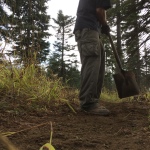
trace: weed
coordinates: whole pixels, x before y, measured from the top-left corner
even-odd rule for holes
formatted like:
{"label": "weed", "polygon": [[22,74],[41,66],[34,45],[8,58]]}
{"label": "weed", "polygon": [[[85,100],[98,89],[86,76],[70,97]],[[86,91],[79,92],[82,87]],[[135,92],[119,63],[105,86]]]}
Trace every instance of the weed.
{"label": "weed", "polygon": [[110,91],[105,88],[103,88],[101,96],[101,99],[105,101],[112,102],[121,102],[121,101],[118,97],[118,95],[116,91]]}
{"label": "weed", "polygon": [[[47,78],[44,74],[39,72],[38,68],[34,65],[33,64],[25,68],[18,68],[14,66],[12,66],[8,68],[4,65],[0,67],[0,91],[1,99],[6,99],[3,101],[5,101],[10,104],[8,105],[13,105],[13,108],[18,109],[15,107],[19,106],[24,105],[24,104],[29,106],[29,105],[33,108],[37,108],[37,104],[40,103],[44,103],[49,105],[51,103],[66,103],[71,108],[70,104],[69,103],[69,99],[68,101],[63,93],[64,85],[63,87],[62,83],[59,78],[53,79]],[[0,107],[4,107],[3,106],[4,103],[0,102]],[[39,107],[46,109],[46,107],[40,105]]]}

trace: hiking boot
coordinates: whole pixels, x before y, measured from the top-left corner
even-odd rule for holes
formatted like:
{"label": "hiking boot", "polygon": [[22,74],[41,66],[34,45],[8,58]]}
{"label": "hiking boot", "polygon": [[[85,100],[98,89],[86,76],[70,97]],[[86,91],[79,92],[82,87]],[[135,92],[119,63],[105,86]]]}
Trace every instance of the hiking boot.
{"label": "hiking boot", "polygon": [[89,114],[99,115],[102,116],[106,116],[110,115],[110,111],[107,109],[105,107],[96,105],[96,106],[91,108],[87,110],[82,109],[83,111]]}

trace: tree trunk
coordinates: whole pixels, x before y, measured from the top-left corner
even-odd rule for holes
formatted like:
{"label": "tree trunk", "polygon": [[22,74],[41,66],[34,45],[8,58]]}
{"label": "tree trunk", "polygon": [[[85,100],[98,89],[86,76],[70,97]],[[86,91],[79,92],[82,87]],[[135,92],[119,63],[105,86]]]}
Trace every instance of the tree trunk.
{"label": "tree trunk", "polygon": [[[121,8],[120,0],[118,0],[116,4],[116,8],[118,9],[117,14],[116,27],[117,25],[117,48],[118,54],[120,58],[120,59],[122,63],[123,58],[121,46],[121,17],[120,6]],[[117,65],[116,66],[116,72],[119,72],[120,71]]]}
{"label": "tree trunk", "polygon": [[120,0],[118,0],[117,4],[115,5],[117,5],[116,8],[118,8],[117,17],[117,47],[118,53],[120,57],[121,58],[122,58],[122,54],[121,43],[121,18],[120,5]]}
{"label": "tree trunk", "polygon": [[61,74],[63,78],[63,82],[65,82],[65,72],[64,59],[64,33],[65,35],[64,30],[64,25],[63,27],[62,40],[62,60],[61,64],[62,66],[61,70]]}

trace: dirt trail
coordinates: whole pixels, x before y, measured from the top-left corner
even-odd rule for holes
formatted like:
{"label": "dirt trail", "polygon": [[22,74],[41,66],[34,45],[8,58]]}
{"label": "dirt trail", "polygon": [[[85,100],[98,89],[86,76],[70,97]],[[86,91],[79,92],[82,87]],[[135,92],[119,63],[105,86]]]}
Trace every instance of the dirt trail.
{"label": "dirt trail", "polygon": [[[92,115],[88,115],[78,111],[76,115],[66,106],[62,106],[51,110],[46,113],[32,113],[26,114],[19,116],[15,116],[9,113],[0,112],[0,131],[5,132],[9,131],[14,132],[22,130],[25,130],[8,137],[20,150],[38,150],[41,146],[49,141],[50,133],[50,124],[47,124],[51,121],[53,124],[53,128],[54,132],[53,135],[52,144],[56,150],[143,150],[150,150],[150,120],[148,120],[149,112],[150,108],[150,104],[142,102],[129,103],[121,103],[117,104],[104,102],[104,104],[107,108],[111,110],[111,115],[108,117],[103,117]],[[5,150],[5,148],[0,144],[0,150]],[[25,129],[29,128],[28,130]]]}

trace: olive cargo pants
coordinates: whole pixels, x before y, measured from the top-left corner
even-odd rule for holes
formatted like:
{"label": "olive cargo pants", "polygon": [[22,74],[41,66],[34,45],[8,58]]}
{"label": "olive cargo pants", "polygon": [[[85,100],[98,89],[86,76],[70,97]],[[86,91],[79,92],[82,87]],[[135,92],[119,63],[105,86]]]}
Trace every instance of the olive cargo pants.
{"label": "olive cargo pants", "polygon": [[96,103],[98,103],[100,96],[103,83],[104,76],[105,70],[105,54],[103,46],[99,37],[99,33],[96,31],[88,29],[84,28],[86,29],[81,30],[77,30],[75,33],[75,39],[78,45],[78,48],[80,55],[82,67],[81,68],[81,87],[79,95],[79,97],[81,108],[86,109],[84,110],[91,108],[89,107],[93,107]]}

